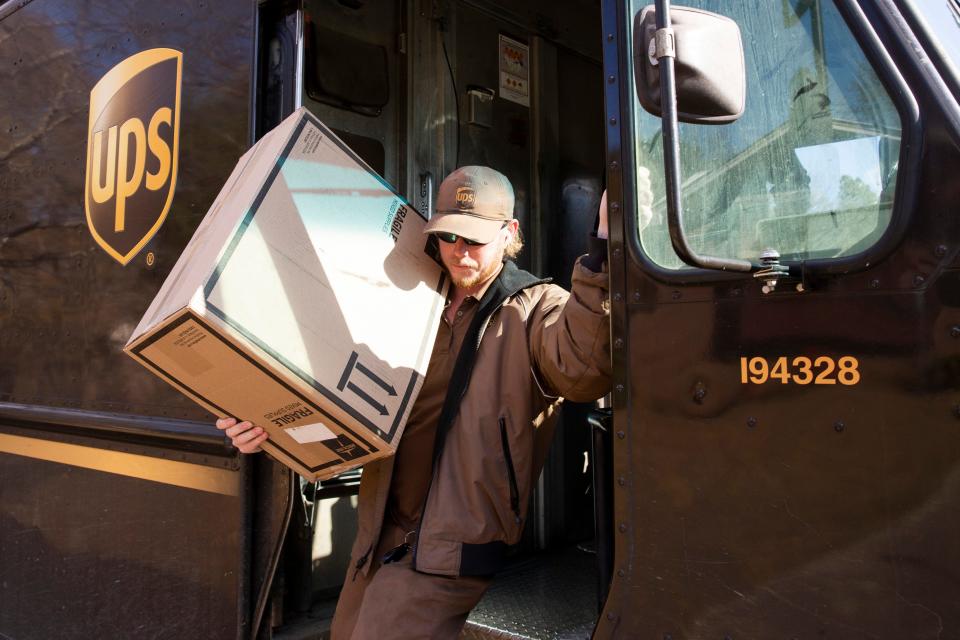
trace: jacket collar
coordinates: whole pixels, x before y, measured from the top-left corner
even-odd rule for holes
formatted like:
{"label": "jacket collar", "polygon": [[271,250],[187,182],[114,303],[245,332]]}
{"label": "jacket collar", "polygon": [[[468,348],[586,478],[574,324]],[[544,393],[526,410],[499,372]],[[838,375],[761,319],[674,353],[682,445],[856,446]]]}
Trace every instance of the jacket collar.
{"label": "jacket collar", "polygon": [[541,279],[526,271],[519,269],[513,261],[506,260],[498,275],[485,291],[480,299],[480,309],[487,309],[492,307],[491,311],[497,308],[506,300],[520,291],[535,285],[550,282],[549,278]]}

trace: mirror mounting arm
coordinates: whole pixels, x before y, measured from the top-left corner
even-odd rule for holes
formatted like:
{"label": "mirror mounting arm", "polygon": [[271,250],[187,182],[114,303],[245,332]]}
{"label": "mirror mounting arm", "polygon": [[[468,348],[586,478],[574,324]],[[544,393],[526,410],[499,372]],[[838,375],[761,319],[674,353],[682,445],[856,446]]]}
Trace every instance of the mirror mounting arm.
{"label": "mirror mounting arm", "polygon": [[[673,37],[669,10],[670,0],[655,0],[655,9],[657,33],[656,55],[658,59],[661,92],[662,126],[668,226],[672,245],[678,256],[689,265],[706,269],[750,273],[762,270],[763,266],[745,260],[698,255],[690,245],[683,230],[683,215],[681,201],[678,116],[674,62]],[[670,40],[670,46],[661,48],[661,32],[663,41]]]}
{"label": "mirror mounting arm", "polygon": [[651,50],[649,53],[650,61],[653,66],[658,66],[660,58],[667,57],[676,58],[675,39],[675,35],[672,27],[663,27],[656,30],[653,38],[650,42],[651,46]]}

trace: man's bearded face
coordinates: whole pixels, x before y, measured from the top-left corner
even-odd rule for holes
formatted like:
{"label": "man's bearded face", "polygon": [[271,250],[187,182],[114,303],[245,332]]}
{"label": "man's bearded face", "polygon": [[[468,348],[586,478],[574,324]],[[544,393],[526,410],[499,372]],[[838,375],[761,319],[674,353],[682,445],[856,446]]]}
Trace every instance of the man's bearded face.
{"label": "man's bearded face", "polygon": [[502,263],[506,243],[512,236],[511,227],[505,227],[491,243],[474,246],[468,245],[459,237],[455,243],[448,243],[438,240],[442,262],[455,286],[468,290],[484,283],[498,271]]}

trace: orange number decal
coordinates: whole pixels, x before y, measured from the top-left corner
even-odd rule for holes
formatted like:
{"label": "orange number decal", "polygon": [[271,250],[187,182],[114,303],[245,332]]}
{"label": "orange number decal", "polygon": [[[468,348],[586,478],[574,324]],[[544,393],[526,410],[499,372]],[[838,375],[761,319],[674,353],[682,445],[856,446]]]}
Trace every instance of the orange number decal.
{"label": "orange number decal", "polygon": [[860,374],[858,370],[859,363],[855,357],[850,356],[840,357],[838,362],[839,366],[838,379],[841,384],[850,386],[858,384],[860,380]]}
{"label": "orange number decal", "polygon": [[810,358],[801,356],[794,358],[792,363],[799,371],[793,375],[793,381],[800,385],[805,385],[810,384],[813,380],[812,363]]}
{"label": "orange number decal", "polygon": [[772,381],[778,381],[782,384],[794,383],[800,385],[814,384],[819,385],[834,385],[839,384],[847,386],[857,385],[861,380],[858,358],[851,356],[844,356],[837,359],[827,356],[819,356],[814,359],[804,356],[793,357],[781,356],[771,361],[764,357],[749,357],[745,356],[740,358],[740,370],[741,384],[762,384]]}
{"label": "orange number decal", "polygon": [[770,377],[772,379],[779,379],[782,384],[787,384],[791,378],[788,369],[788,361],[786,357],[778,357],[771,370]]}
{"label": "orange number decal", "polygon": [[749,373],[751,374],[750,381],[756,384],[762,384],[767,381],[769,374],[769,369],[767,361],[761,357],[754,357],[749,360],[748,367]]}
{"label": "orange number decal", "polygon": [[836,384],[836,380],[831,377],[836,365],[832,358],[823,356],[816,358],[814,366],[819,368],[822,364],[825,368],[815,377],[815,384],[820,385],[832,385]]}

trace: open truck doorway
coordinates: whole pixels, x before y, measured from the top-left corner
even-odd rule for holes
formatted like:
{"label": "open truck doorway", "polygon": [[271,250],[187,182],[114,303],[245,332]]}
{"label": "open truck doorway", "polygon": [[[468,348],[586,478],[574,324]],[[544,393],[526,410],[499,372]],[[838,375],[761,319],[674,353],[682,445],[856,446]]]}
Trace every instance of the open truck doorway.
{"label": "open truck doorway", "polygon": [[[428,215],[440,180],[457,166],[476,164],[494,167],[510,178],[516,193],[516,214],[527,245],[517,261],[521,267],[568,285],[574,259],[586,251],[586,238],[592,231],[603,185],[603,100],[600,52],[600,11],[595,2],[534,2],[516,7],[494,2],[336,2],[308,0],[300,5],[280,4],[260,26],[274,31],[263,35],[260,78],[271,77],[259,100],[272,106],[282,102],[283,86],[390,182],[404,191],[412,204]],[[468,620],[465,637],[529,637],[551,634],[589,636],[600,606],[593,501],[592,433],[586,418],[591,407],[568,402],[529,510],[523,541],[511,553],[511,563]],[[277,638],[316,638],[328,628],[353,542],[360,471],[317,484],[300,484],[267,612]],[[287,64],[275,56],[286,50]]]}

